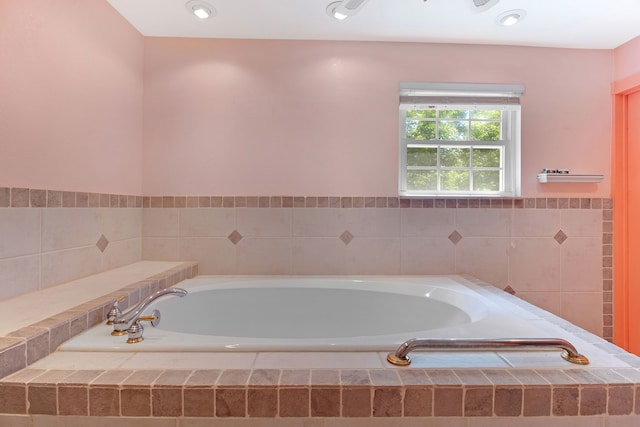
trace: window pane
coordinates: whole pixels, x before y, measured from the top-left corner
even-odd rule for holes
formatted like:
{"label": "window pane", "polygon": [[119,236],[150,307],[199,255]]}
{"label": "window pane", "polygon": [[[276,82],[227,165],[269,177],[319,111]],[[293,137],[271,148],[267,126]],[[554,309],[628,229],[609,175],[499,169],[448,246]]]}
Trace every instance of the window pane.
{"label": "window pane", "polygon": [[406,120],[406,138],[416,140],[428,140],[435,139],[436,133],[436,126],[434,121],[428,121]]}
{"label": "window pane", "polygon": [[500,140],[500,136],[501,126],[500,122],[477,122],[473,121],[475,122],[471,122],[471,140],[488,141],[495,141]]}
{"label": "window pane", "polygon": [[469,111],[467,110],[440,110],[439,115],[440,119],[467,119],[469,116]]}
{"label": "window pane", "polygon": [[469,191],[470,187],[469,178],[469,171],[465,170],[442,170],[441,173],[441,191]]}
{"label": "window pane", "polygon": [[500,120],[501,118],[501,111],[499,110],[473,110],[472,113],[472,119],[493,120]]}
{"label": "window pane", "polygon": [[500,191],[500,171],[473,171],[473,191]]}
{"label": "window pane", "polygon": [[437,187],[437,172],[434,170],[409,170],[406,175],[407,179],[407,189],[410,191],[436,191]]}
{"label": "window pane", "polygon": [[470,148],[446,147],[441,147],[441,151],[440,155],[441,161],[441,166],[446,167],[470,167]]}
{"label": "window pane", "polygon": [[435,118],[436,116],[436,110],[407,110],[406,115],[409,118]]}
{"label": "window pane", "polygon": [[468,121],[453,121],[443,120],[439,122],[439,133],[438,138],[441,140],[468,140]]}
{"label": "window pane", "polygon": [[497,168],[501,167],[501,148],[483,148],[473,147],[473,163],[474,167],[493,167]]}
{"label": "window pane", "polygon": [[413,147],[409,146],[407,150],[407,166],[437,166],[437,147]]}

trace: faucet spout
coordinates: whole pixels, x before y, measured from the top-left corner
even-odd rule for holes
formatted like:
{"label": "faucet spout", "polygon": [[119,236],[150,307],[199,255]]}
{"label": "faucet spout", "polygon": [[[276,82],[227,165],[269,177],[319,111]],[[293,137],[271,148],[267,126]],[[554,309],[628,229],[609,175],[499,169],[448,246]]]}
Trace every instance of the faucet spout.
{"label": "faucet spout", "polygon": [[156,292],[145,299],[137,305],[114,319],[113,322],[113,330],[110,335],[125,335],[131,326],[153,302],[162,297],[167,296],[175,296],[182,297],[188,294],[186,290],[179,288],[168,288]]}

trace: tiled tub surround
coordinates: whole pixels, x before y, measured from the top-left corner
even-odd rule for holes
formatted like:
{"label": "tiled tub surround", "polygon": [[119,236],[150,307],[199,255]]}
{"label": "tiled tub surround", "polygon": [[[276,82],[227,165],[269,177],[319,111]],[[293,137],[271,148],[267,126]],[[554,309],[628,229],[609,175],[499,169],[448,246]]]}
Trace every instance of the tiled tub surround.
{"label": "tiled tub surround", "polygon": [[390,426],[410,427],[426,425],[464,427],[505,426],[556,426],[631,427],[640,422],[640,359],[593,335],[555,316],[491,286],[485,286],[484,291],[543,317],[580,342],[579,349],[588,355],[596,351],[608,354],[599,358],[597,365],[582,367],[567,364],[554,353],[414,353],[412,365],[403,369],[384,363],[383,354],[369,353],[88,353],[58,352],[2,380],[0,388],[0,421],[17,426],[95,425],[136,426],[145,425],[181,427],[220,426],[294,426],[331,427]]}
{"label": "tiled tub surround", "polygon": [[109,310],[116,299],[121,296],[126,296],[120,305],[125,308],[137,303],[155,291],[172,286],[179,282],[197,275],[197,264],[177,262],[156,262],[144,261],[83,279],[0,302],[0,309],[3,319],[0,328],[0,377],[3,377],[28,366],[54,352],[63,342],[104,321]]}
{"label": "tiled tub surround", "polygon": [[199,262],[201,274],[329,274],[408,275],[443,274],[470,274],[502,288],[509,287],[521,297],[605,338],[612,338],[612,201],[608,199],[556,198],[505,200],[499,199],[404,199],[384,197],[145,197],[143,213],[143,258],[159,260],[193,260]]}
{"label": "tiled tub surround", "polygon": [[612,293],[612,200],[597,198],[443,199],[400,199],[396,197],[186,196],[166,196],[150,197],[0,187],[0,300],[82,277],[142,259],[199,261],[202,274],[471,274],[503,288],[512,289],[521,297],[608,339],[613,337]]}

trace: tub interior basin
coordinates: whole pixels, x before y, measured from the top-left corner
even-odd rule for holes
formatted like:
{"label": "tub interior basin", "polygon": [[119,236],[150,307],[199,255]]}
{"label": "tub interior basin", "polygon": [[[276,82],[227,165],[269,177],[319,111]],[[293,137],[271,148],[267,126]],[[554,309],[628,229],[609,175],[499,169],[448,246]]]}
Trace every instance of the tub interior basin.
{"label": "tub interior basin", "polygon": [[271,338],[332,338],[383,335],[443,328],[469,323],[472,317],[455,305],[433,298],[357,289],[272,287],[221,289],[190,293],[182,298],[165,299],[154,306],[162,311],[162,321],[157,328],[169,331],[204,335]]}

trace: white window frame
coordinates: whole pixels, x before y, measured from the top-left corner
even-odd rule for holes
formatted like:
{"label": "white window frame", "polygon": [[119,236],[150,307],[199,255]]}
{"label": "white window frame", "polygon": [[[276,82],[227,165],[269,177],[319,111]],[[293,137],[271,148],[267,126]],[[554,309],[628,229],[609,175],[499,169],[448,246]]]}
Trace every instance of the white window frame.
{"label": "white window frame", "polygon": [[[399,129],[400,152],[399,159],[399,194],[403,197],[453,196],[457,197],[518,197],[521,193],[521,125],[520,98],[524,90],[524,85],[480,84],[436,83],[400,83]],[[437,168],[438,182],[436,191],[416,191],[407,189],[407,151],[410,146],[439,147],[497,147],[502,149],[500,187],[499,191],[473,191],[471,185],[469,191],[441,191],[440,186],[440,172],[447,169],[440,166],[439,148]],[[412,140],[406,138],[406,111],[416,109],[463,110],[486,109],[503,111],[501,123],[501,139],[497,141],[476,141],[470,140],[456,141],[433,139],[435,140]],[[481,170],[470,165],[469,171]]]}

